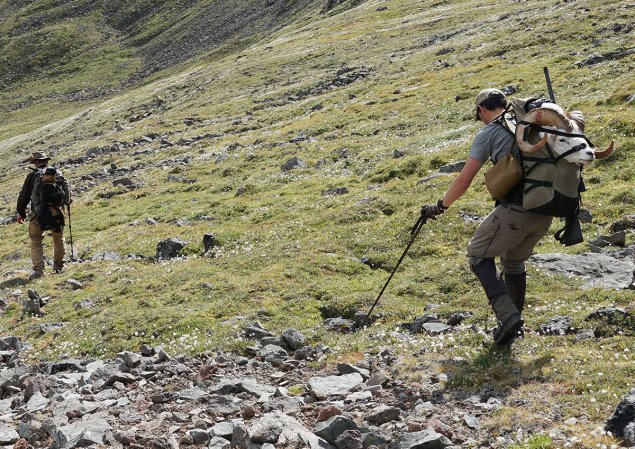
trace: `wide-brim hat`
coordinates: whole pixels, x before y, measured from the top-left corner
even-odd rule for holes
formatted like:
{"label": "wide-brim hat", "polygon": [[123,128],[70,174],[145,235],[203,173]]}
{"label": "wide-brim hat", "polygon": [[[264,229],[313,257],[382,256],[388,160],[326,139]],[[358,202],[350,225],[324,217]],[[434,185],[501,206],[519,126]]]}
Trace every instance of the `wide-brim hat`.
{"label": "wide-brim hat", "polygon": [[477,96],[476,99],[476,113],[475,120],[478,121],[480,120],[478,112],[478,107],[485,101],[491,98],[499,98],[506,99],[506,95],[500,89],[492,88],[482,90]]}
{"label": "wide-brim hat", "polygon": [[40,152],[33,152],[28,158],[23,161],[25,163],[32,163],[39,160],[48,161],[52,159],[45,154],[46,153]]}

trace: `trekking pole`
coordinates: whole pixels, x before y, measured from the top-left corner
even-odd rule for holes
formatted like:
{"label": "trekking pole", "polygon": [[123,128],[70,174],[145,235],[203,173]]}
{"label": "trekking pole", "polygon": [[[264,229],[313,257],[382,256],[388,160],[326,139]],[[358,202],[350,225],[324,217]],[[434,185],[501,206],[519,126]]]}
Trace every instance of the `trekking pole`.
{"label": "trekking pole", "polygon": [[408,244],[400,258],[394,268],[368,313],[365,317],[362,323],[361,327],[362,329],[365,325],[372,312],[378,303],[384,292],[391,280],[396,271],[405,257],[409,249],[415,240],[424,224],[426,223],[427,219],[424,211],[422,211],[421,215],[411,230],[411,238]]}
{"label": "trekking pole", "polygon": [[543,67],[543,69],[545,76],[546,83],[547,85],[550,98],[555,104],[556,102],[555,97],[550,78],[549,73],[548,67]]}
{"label": "trekking pole", "polygon": [[70,243],[71,251],[71,255],[70,260],[73,261],[75,260],[74,255],[73,241],[72,230],[71,209],[70,203],[68,204],[67,205],[68,215],[68,219],[69,225],[68,223],[69,231]]}

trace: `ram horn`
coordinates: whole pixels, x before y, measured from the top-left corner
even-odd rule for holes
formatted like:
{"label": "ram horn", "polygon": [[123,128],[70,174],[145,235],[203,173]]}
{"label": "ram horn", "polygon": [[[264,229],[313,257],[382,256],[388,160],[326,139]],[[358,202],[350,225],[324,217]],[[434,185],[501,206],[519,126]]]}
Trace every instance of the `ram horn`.
{"label": "ram horn", "polygon": [[543,137],[538,143],[532,144],[524,140],[523,136],[527,125],[518,124],[516,128],[516,141],[521,152],[528,154],[534,153],[543,147],[544,147],[548,140],[548,136],[546,133]]}
{"label": "ram horn", "polygon": [[[572,121],[566,116],[564,110],[559,106],[550,104],[546,104],[541,107],[533,110],[528,113],[524,120],[543,126],[551,126],[559,129],[563,129],[569,132],[573,131]],[[534,117],[529,117],[532,113]]]}
{"label": "ram horn", "polygon": [[566,117],[576,124],[577,124],[578,128],[579,131],[583,133],[585,129],[585,119],[583,113],[580,111],[571,111],[566,114]]}
{"label": "ram horn", "polygon": [[596,151],[594,154],[595,159],[599,159],[607,157],[613,152],[614,148],[614,141],[612,141],[609,145],[606,150],[598,152]]}

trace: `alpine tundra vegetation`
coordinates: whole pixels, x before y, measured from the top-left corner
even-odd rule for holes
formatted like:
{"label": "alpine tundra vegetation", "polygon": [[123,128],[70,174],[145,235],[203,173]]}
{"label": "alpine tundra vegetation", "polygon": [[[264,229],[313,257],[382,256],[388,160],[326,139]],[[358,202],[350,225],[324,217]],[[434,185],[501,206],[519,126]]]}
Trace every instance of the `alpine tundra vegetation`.
{"label": "alpine tundra vegetation", "polygon": [[[383,360],[384,389],[400,386],[401,414],[417,408],[421,417],[383,425],[403,434],[396,447],[419,447],[404,436],[433,426],[457,447],[543,448],[616,448],[635,443],[604,428],[623,397],[635,387],[635,38],[635,2],[617,0],[476,1],[472,0],[263,0],[3,1],[0,9],[0,337],[15,336],[21,340],[20,363],[33,365],[68,360],[104,360],[161,346],[165,354],[208,360],[245,362],[262,340],[296,328],[318,352],[300,367],[287,363],[283,368],[327,373],[339,364],[366,366],[368,360]],[[565,249],[551,235],[563,225],[556,219],[528,265],[529,294],[526,301],[524,335],[507,348],[490,347],[495,318],[465,256],[465,245],[491,207],[482,178],[440,218],[426,222],[364,330],[344,331],[363,312],[367,312],[409,240],[422,206],[440,198],[467,156],[471,140],[480,127],[474,120],[474,99],[480,90],[494,86],[515,97],[549,97],[542,69],[548,66],[557,102],[566,110],[584,112],[586,135],[600,150],[615,140],[615,152],[584,167],[581,221],[585,242]],[[48,266],[43,277],[31,281],[27,231],[15,221],[15,201],[28,171],[22,161],[35,151],[45,152],[68,179],[73,191],[72,216],[73,258],[58,275]],[[476,424],[453,422],[435,424],[425,404],[461,404],[477,395],[485,405]],[[311,382],[287,385],[289,396],[321,398]],[[462,440],[440,424],[470,428],[479,435]],[[270,334],[246,331],[259,322]],[[279,356],[259,353],[263,366]],[[111,379],[123,387],[128,377]]]}

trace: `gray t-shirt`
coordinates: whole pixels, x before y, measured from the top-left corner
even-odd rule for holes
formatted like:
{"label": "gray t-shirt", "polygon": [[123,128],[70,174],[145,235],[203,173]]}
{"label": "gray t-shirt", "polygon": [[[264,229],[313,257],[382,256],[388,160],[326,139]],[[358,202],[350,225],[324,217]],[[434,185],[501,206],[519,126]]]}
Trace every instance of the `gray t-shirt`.
{"label": "gray t-shirt", "polygon": [[500,157],[508,153],[511,149],[514,156],[518,158],[518,149],[513,135],[500,124],[492,122],[487,125],[480,130],[475,137],[469,152],[470,157],[484,163],[489,159],[496,163]]}

